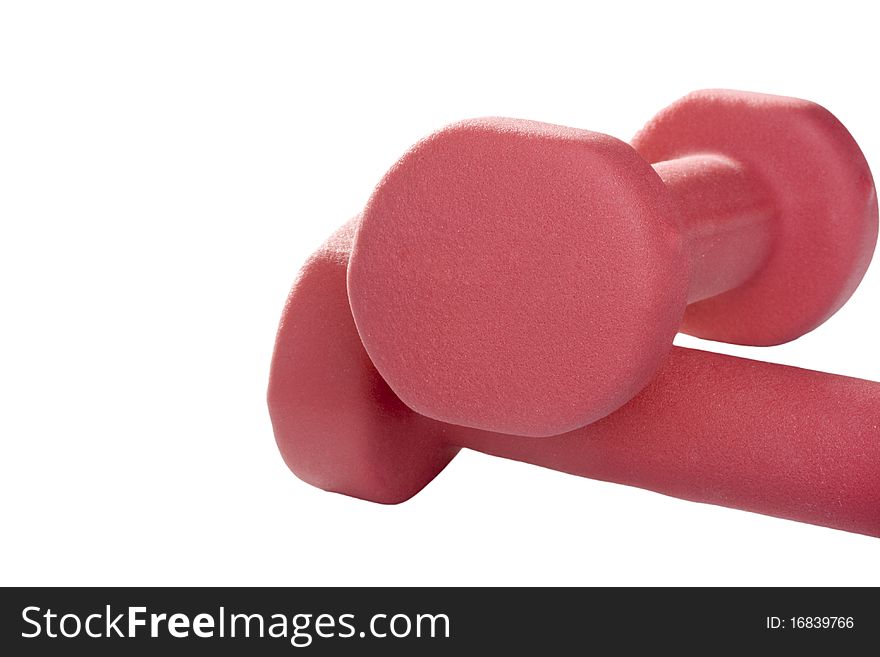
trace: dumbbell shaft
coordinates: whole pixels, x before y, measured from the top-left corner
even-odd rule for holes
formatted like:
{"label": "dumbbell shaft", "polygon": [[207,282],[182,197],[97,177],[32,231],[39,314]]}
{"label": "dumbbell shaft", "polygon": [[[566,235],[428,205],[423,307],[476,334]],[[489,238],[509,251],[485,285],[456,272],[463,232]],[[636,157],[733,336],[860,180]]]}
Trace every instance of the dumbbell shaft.
{"label": "dumbbell shaft", "polygon": [[743,166],[725,157],[710,155],[694,155],[658,163],[652,165],[678,204],[680,225],[690,253],[691,275],[688,293],[688,303],[703,300],[739,286],[758,271],[770,253],[773,224],[772,200],[764,185]]}
{"label": "dumbbell shaft", "polygon": [[731,507],[880,537],[880,383],[675,347],[653,382],[640,394],[609,417],[583,428],[552,438],[524,438],[450,426],[446,439],[455,445],[572,474],[644,488],[680,498]]}

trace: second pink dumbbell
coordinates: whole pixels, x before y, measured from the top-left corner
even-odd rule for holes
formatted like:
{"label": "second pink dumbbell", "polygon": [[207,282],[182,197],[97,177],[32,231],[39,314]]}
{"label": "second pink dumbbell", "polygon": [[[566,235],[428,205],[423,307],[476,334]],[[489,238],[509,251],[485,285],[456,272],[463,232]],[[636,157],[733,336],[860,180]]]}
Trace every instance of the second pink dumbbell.
{"label": "second pink dumbbell", "polygon": [[507,435],[442,423],[414,412],[397,398],[373,366],[359,338],[349,309],[345,278],[355,225],[342,228],[307,262],[294,285],[281,320],[272,363],[268,400],[276,440],[286,464],[302,479],[320,488],[383,503],[403,502],[427,485],[463,447],[580,475],[646,488],[686,499],[722,505],[880,537],[880,384],[675,347],[649,386],[619,410],[591,425],[556,437],[536,438]]}

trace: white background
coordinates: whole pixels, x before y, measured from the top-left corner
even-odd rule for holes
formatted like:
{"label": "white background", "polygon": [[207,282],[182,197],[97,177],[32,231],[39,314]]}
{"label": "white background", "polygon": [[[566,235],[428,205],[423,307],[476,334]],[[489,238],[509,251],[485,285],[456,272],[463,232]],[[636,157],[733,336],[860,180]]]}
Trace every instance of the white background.
{"label": "white background", "polygon": [[[505,115],[590,128],[628,139],[656,111],[691,89],[724,87],[799,96],[824,104],[845,123],[880,172],[880,102],[875,2],[773,3],[765,1],[727,3],[534,3],[8,2],[0,10],[0,557],[1,584],[237,585],[412,584],[880,584],[880,540],[686,501],[465,452],[424,492],[399,507],[380,506],[313,489],[290,474],[277,453],[264,400],[275,326],[290,284],[303,260],[333,229],[358,211],[382,174],[411,143],[449,121],[483,115]],[[823,327],[792,344],[772,349],[740,348],[679,337],[677,343],[871,379],[880,379],[880,266],[876,262],[850,303]]]}

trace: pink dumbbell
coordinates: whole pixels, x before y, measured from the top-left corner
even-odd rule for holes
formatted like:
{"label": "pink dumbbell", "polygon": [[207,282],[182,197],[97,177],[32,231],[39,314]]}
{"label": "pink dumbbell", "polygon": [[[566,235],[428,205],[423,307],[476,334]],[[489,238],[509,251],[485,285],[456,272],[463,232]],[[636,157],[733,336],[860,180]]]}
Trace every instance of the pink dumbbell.
{"label": "pink dumbbell", "polygon": [[858,146],[840,122],[819,105],[797,99],[728,91],[702,91],[685,97],[654,117],[630,145],[599,133],[512,119],[484,119],[454,124],[420,142],[389,171],[370,198],[356,233],[348,275],[349,300],[360,337],[378,371],[405,405],[428,417],[459,425],[531,436],[554,435],[586,425],[621,407],[653,378],[678,330],[705,338],[751,345],[781,344],[814,329],[836,311],[855,290],[872,256],[877,234],[877,198],[871,174]]}
{"label": "pink dumbbell", "polygon": [[277,443],[287,464],[302,479],[321,488],[378,502],[403,502],[430,482],[463,447],[584,476],[642,487],[686,499],[722,505],[880,537],[880,384],[687,349],[673,348],[650,384],[626,405],[594,424],[551,438],[512,436],[442,423],[412,411],[395,396],[373,365],[362,344],[351,315],[346,288],[346,270],[355,229],[354,221],[336,233],[305,265],[292,290],[281,321],[272,362],[268,400]]}

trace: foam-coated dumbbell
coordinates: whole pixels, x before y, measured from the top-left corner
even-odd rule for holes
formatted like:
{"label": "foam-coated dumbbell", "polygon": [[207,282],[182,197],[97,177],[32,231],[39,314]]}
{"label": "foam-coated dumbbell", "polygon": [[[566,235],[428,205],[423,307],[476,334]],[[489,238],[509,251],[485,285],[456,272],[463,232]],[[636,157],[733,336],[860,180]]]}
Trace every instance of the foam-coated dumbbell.
{"label": "foam-coated dumbbell", "polygon": [[867,269],[877,237],[877,197],[869,168],[855,141],[837,119],[817,104],[797,99],[730,91],[694,92],[661,112],[628,144],[603,134],[509,118],[472,120],[447,127],[414,146],[384,177],[368,202],[356,235],[348,276],[349,299],[359,333],[374,364],[396,394],[418,413],[450,423],[529,436],[555,435],[588,424],[618,408],[650,381],[678,330],[704,338],[751,345],[771,345],[794,339],[821,324],[849,298]]}
{"label": "foam-coated dumbbell", "polygon": [[373,365],[360,340],[350,312],[346,290],[346,270],[355,226],[351,223],[336,233],[304,266],[290,294],[279,328],[271,369],[268,402],[277,443],[287,464],[300,478],[320,488],[383,503],[402,502],[426,486],[463,447],[584,476],[637,486],[686,499],[732,507],[880,537],[880,384],[871,382],[675,347],[650,384],[625,406],[594,424],[553,438],[512,436],[442,423],[414,412],[395,396]]}

